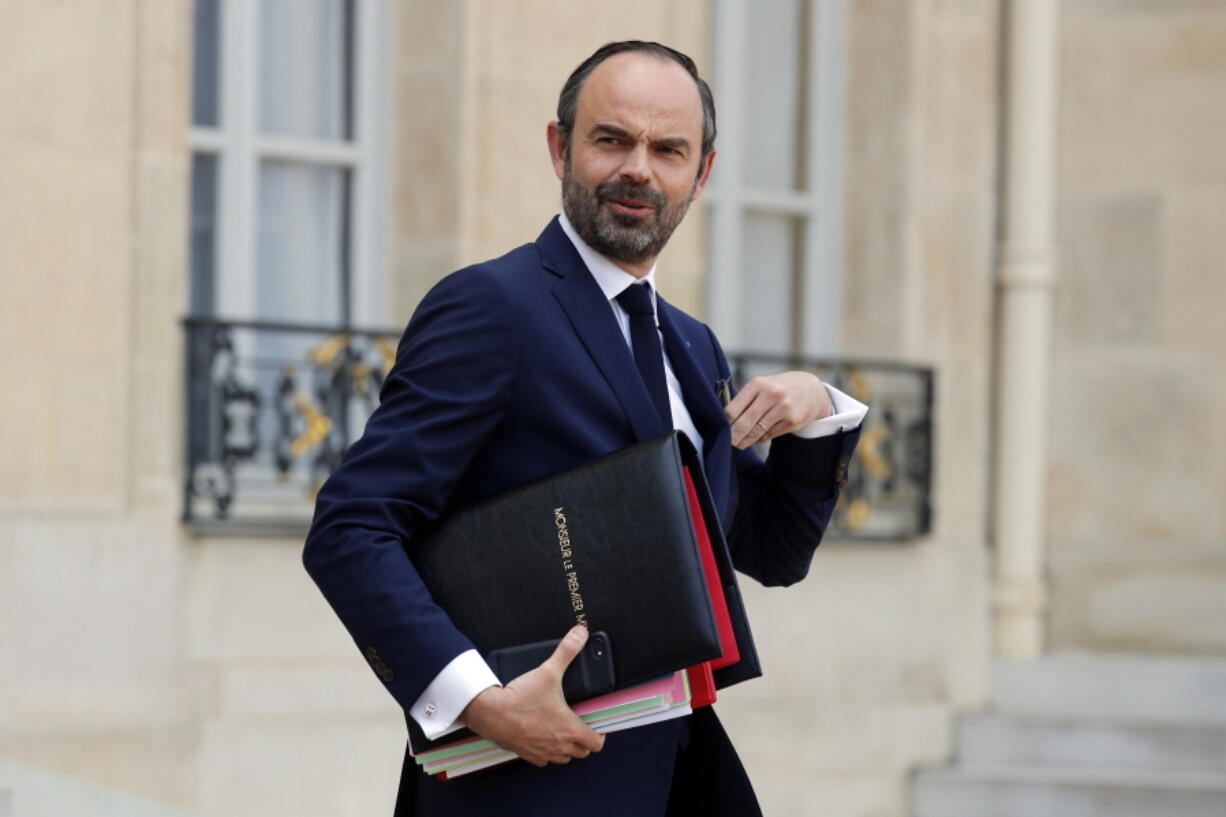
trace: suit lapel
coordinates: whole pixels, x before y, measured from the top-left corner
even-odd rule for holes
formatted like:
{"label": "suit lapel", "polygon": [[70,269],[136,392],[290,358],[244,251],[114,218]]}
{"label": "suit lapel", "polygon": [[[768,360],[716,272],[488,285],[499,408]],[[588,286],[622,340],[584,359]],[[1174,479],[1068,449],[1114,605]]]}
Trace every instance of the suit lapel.
{"label": "suit lapel", "polygon": [[543,265],[562,278],[552,291],[588,352],[615,394],[629,421],[638,442],[658,436],[659,418],[607,299],[555,218],[537,241]]}
{"label": "suit lapel", "polygon": [[724,471],[714,452],[728,449],[730,445],[730,429],[715,391],[715,375],[707,377],[693,354],[691,342],[682,336],[671,314],[673,308],[658,297],[657,306],[661,330],[670,364],[681,386],[683,398],[696,428],[703,437],[704,465],[713,493],[721,494]]}
{"label": "suit lapel", "polygon": [[657,312],[660,316],[660,330],[664,337],[664,349],[682,390],[682,395],[695,427],[702,436],[702,468],[706,473],[706,482],[722,520],[727,521],[729,478],[731,474],[732,434],[715,391],[716,372],[705,373],[694,353],[693,342],[683,335],[673,317],[673,308],[657,296],[656,302]]}

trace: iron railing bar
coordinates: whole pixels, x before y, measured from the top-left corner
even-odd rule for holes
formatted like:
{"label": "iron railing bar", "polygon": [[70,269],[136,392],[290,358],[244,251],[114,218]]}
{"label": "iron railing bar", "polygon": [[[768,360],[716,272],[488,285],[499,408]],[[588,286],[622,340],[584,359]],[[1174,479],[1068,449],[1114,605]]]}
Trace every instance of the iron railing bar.
{"label": "iron railing bar", "polygon": [[186,316],[181,319],[181,323],[188,328],[214,328],[297,333],[312,333],[332,336],[342,334],[397,338],[402,334],[402,330],[362,327],[343,327],[332,324],[316,324],[260,320],[232,320],[199,316]]}
{"label": "iron railing bar", "polygon": [[774,353],[738,352],[727,354],[731,368],[735,371],[740,363],[751,362],[758,364],[840,369],[857,368],[868,368],[884,371],[916,374],[929,379],[933,375],[930,367],[918,364],[870,358],[815,358]]}
{"label": "iron railing bar", "polygon": [[[272,535],[302,527],[308,522],[292,495],[326,477],[356,433],[345,418],[355,394],[367,402],[363,412],[373,408],[370,394],[356,391],[359,384],[377,394],[381,357],[376,339],[395,340],[398,330],[269,320],[234,320],[194,315],[181,319],[188,339],[185,345],[185,473],[183,522],[202,535],[265,532]],[[751,373],[769,368],[813,368],[842,388],[853,372],[862,373],[880,408],[868,421],[868,426],[882,425],[888,447],[876,449],[878,458],[885,456],[891,469],[887,477],[871,478],[866,471],[854,484],[828,532],[833,540],[877,545],[904,544],[931,533],[933,514],[935,371],[917,363],[853,358],[820,358],[748,351],[731,354],[728,359],[738,385]],[[311,442],[309,452],[288,456],[286,447],[319,426],[302,409],[300,418],[285,404],[280,389],[269,399],[265,375],[292,365],[294,386],[320,398],[317,408],[332,425],[324,436]],[[367,364],[371,371],[355,380],[356,369],[323,365],[306,355],[314,341],[283,339],[288,335],[312,335],[317,340],[344,338],[339,361]],[[243,358],[237,357],[236,332],[282,335],[283,359],[272,349]]]}

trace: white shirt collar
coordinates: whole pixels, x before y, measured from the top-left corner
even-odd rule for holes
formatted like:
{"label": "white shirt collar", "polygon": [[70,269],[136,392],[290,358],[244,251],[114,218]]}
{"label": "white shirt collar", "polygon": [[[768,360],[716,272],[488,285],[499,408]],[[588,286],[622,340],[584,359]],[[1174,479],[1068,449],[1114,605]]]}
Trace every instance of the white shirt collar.
{"label": "white shirt collar", "polygon": [[655,304],[656,292],[654,281],[657,265],[653,265],[646,275],[641,279],[637,278],[624,270],[589,246],[577,233],[564,212],[559,215],[560,225],[580,255],[583,261],[608,300],[612,301],[628,286],[642,280],[651,285],[653,306]]}

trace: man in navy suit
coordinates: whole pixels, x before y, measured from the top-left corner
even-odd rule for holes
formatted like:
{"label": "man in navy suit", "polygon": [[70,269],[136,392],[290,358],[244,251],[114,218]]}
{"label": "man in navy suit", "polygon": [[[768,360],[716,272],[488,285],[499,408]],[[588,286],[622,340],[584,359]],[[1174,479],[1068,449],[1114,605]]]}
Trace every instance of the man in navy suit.
{"label": "man in navy suit", "polygon": [[[563,209],[535,242],[446,277],[423,299],[405,331],[376,412],[321,491],[303,558],[307,568],[388,690],[431,739],[464,725],[526,759],[453,782],[425,777],[406,757],[397,815],[585,815],[758,814],[757,801],[736,755],[710,707],[688,717],[605,736],[592,732],[565,704],[558,680],[587,637],[582,627],[567,634],[545,664],[502,687],[468,640],[433,601],[407,556],[422,528],[449,510],[678,428],[695,442],[738,569],[769,586],[801,580],[830,518],[866,408],[806,372],[789,372],[754,379],[724,407],[719,399],[730,370],[711,329],[666,303],[655,291],[656,258],[708,180],[714,158],[715,116],[710,91],[689,58],[660,44],[633,41],[606,45],[577,68],[565,85],[546,135],[554,169],[562,183]],[[773,439],[765,463],[750,447]]]}

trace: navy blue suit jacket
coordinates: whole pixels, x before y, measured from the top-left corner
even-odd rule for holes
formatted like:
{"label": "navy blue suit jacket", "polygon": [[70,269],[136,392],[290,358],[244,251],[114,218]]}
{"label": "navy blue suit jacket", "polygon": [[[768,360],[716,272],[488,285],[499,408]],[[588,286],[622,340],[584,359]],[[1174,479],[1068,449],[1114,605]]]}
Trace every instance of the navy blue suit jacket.
{"label": "navy blue suit jacket", "polygon": [[[321,489],[304,553],[306,567],[387,688],[406,712],[440,671],[471,644],[433,600],[406,555],[418,531],[450,509],[653,437],[655,410],[605,296],[555,218],[536,242],[446,277],[422,300],[403,335],[395,362],[364,433]],[[767,585],[786,585],[803,578],[835,504],[838,484],[859,432],[805,441],[788,435],[775,440],[765,463],[751,451],[734,450],[716,390],[716,381],[729,376],[727,361],[709,328],[660,299],[657,306],[665,347],[689,411],[704,441],[704,467],[738,569]],[[667,797],[681,727],[672,722],[610,735],[603,751],[585,760],[539,769],[521,762],[453,782],[429,780],[406,763],[398,813],[433,814],[650,814]]]}

